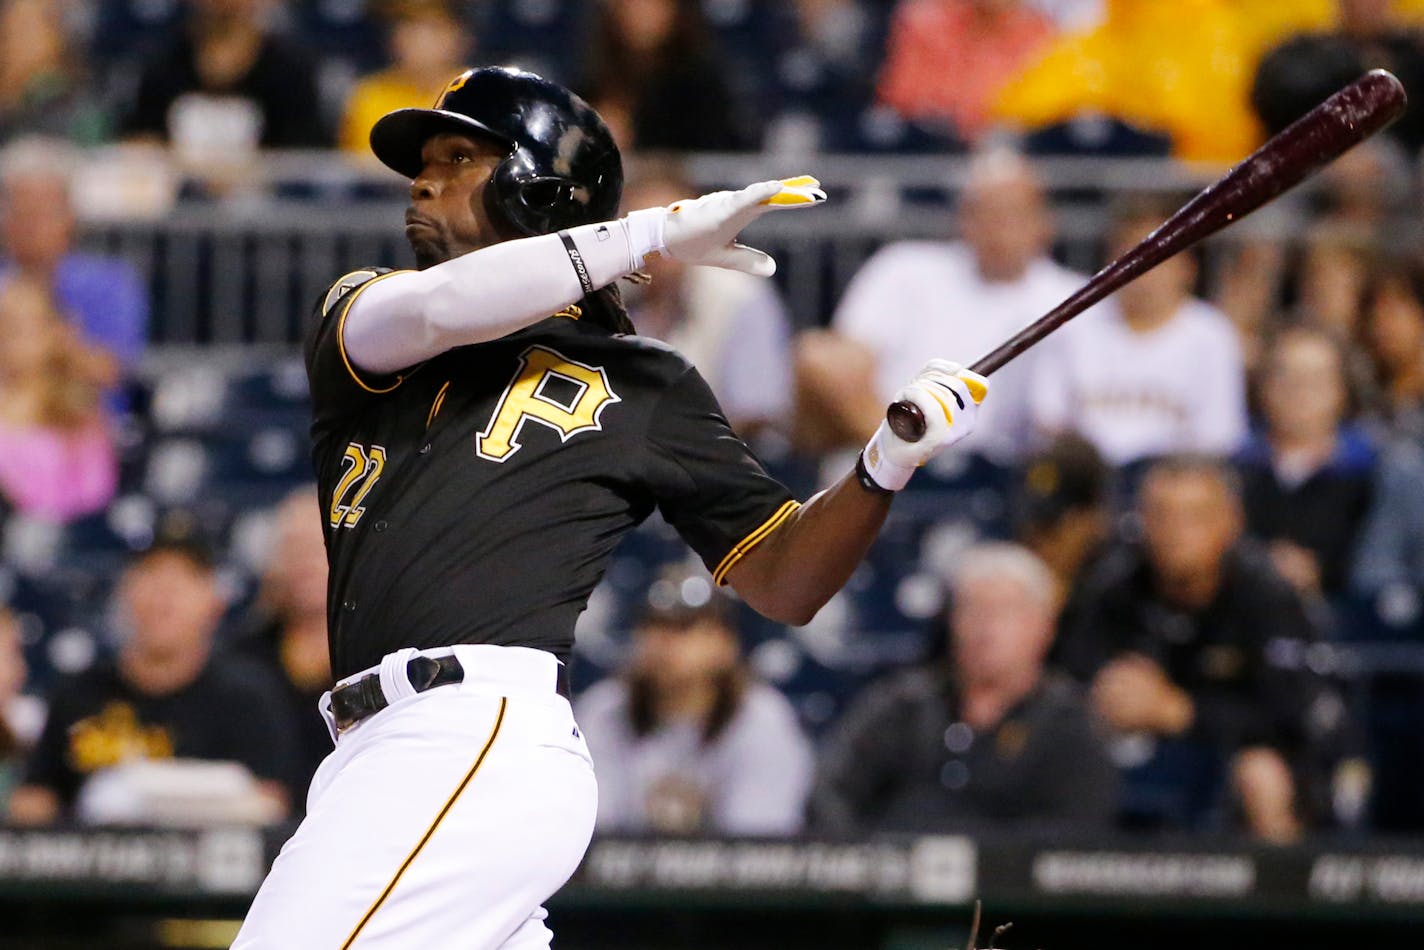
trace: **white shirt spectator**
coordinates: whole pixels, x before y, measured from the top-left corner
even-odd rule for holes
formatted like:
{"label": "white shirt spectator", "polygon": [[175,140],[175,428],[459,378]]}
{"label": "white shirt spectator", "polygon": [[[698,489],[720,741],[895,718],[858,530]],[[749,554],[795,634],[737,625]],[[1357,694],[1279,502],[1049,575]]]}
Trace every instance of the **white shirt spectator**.
{"label": "white shirt spectator", "polygon": [[1082,315],[1043,344],[1029,388],[1029,400],[1034,423],[1042,433],[1076,432],[1091,441],[1111,464],[1119,465],[1155,455],[1186,451],[1227,454],[1239,447],[1247,432],[1243,361],[1236,332],[1225,314],[1203,301],[1189,298],[1166,323],[1145,332],[1130,328],[1115,300],[1110,299]]}
{"label": "white shirt spectator", "polygon": [[[773,687],[754,681],[747,685],[740,707],[717,738],[704,744],[699,723],[667,723],[642,738],[634,735],[629,713],[629,696],[626,682],[612,677],[584,691],[575,709],[593,760],[599,788],[596,826],[599,831],[640,832],[671,825],[723,834],[790,835],[800,831],[815,766],[812,749],[788,700]],[[683,813],[674,817],[668,814],[673,808]]]}
{"label": "white shirt spectator", "polygon": [[[952,359],[967,364],[982,357],[1082,286],[1085,279],[1046,258],[1035,259],[1017,281],[987,282],[980,273],[971,250],[961,242],[904,241],[888,245],[870,258],[851,281],[834,316],[834,330],[873,349],[877,360],[876,381],[880,397],[886,402],[932,358]],[[993,376],[993,393],[982,409],[977,430],[960,445],[1010,462],[1028,451],[1031,432],[1025,395],[1030,369],[1038,354],[1033,349]]]}

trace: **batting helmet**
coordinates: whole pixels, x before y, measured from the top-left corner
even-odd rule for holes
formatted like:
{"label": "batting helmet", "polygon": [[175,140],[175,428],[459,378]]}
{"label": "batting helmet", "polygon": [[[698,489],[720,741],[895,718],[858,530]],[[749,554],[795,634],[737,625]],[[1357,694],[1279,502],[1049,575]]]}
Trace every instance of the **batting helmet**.
{"label": "batting helmet", "polygon": [[623,183],[620,153],[606,125],[592,107],[567,89],[536,74],[509,67],[487,67],[468,70],[451,81],[431,109],[405,108],[387,114],[377,121],[370,132],[371,149],[384,164],[412,179],[422,171],[421,150],[427,139],[442,132],[475,133],[498,140],[510,148],[507,157],[493,172],[486,203],[519,231],[532,236],[616,217]]}

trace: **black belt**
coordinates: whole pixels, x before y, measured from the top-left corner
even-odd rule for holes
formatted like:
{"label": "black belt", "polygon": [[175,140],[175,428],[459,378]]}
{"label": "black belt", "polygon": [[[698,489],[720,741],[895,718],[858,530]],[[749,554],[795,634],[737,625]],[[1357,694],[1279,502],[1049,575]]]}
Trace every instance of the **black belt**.
{"label": "black belt", "polygon": [[[334,689],[331,694],[331,709],[338,731],[342,731],[385,708],[390,703],[381,686],[380,673],[372,673]],[[465,677],[464,669],[454,654],[435,657],[420,655],[409,660],[406,667],[407,677],[415,692],[420,693],[439,686],[461,683]],[[559,662],[555,689],[566,698],[571,697],[566,664]]]}

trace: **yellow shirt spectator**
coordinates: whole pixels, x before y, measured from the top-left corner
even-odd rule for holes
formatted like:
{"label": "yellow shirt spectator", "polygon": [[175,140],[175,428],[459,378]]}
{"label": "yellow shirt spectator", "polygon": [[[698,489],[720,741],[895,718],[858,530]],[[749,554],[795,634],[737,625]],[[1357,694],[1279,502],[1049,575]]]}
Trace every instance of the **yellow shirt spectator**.
{"label": "yellow shirt spectator", "polygon": [[1305,30],[1327,27],[1333,22],[1334,2],[1326,0],[1107,0],[1103,22],[1093,30],[1064,37],[1002,94],[994,112],[999,119],[1034,128],[1065,121],[1085,112],[1109,114],[1146,130],[1169,134],[1177,157],[1188,160],[1224,162],[1240,159],[1260,142],[1261,132],[1249,104],[1249,92],[1257,61],[1265,50],[1286,36]]}
{"label": "yellow shirt spectator", "polygon": [[436,100],[451,76],[461,71],[463,60],[472,53],[473,42],[466,30],[443,0],[393,0],[383,8],[389,19],[388,47],[392,65],[359,81],[348,98],[339,130],[339,144],[341,149],[370,158],[368,139],[371,127],[379,117],[394,109],[410,107],[428,108]]}

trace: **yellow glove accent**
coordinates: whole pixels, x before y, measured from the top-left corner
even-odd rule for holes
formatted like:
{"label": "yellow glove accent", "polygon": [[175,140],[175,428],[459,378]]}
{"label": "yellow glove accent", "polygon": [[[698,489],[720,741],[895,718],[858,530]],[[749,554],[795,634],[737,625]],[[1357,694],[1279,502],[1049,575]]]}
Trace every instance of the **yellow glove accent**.
{"label": "yellow glove accent", "polygon": [[763,204],[775,206],[795,206],[812,205],[825,201],[827,197],[818,180],[812,176],[803,175],[781,180],[782,191],[763,201]]}

